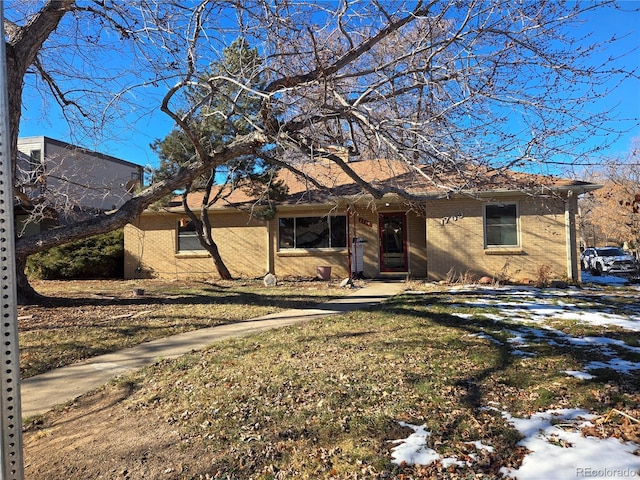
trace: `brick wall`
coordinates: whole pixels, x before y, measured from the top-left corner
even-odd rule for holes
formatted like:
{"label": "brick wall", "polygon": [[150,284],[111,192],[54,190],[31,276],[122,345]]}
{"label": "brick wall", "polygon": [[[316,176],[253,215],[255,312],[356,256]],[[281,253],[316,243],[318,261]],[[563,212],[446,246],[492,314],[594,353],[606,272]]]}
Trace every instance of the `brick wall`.
{"label": "brick wall", "polygon": [[484,206],[487,202],[472,199],[431,202],[427,204],[427,230],[428,246],[427,250],[428,278],[432,280],[444,279],[450,271],[458,275],[468,272],[476,276],[495,276],[504,275],[510,280],[523,282],[534,281],[537,277],[537,269],[542,265],[546,264],[550,266],[554,278],[564,278],[567,273],[567,259],[564,202],[556,198],[513,197],[499,198],[499,202],[508,203],[517,202],[519,211],[519,220],[520,246],[516,248],[484,248]]}
{"label": "brick wall", "polygon": [[[149,277],[172,278],[202,278],[217,277],[217,273],[208,252],[177,253],[177,223],[181,216],[172,214],[159,213],[144,215],[125,227],[125,278]],[[267,270],[267,233],[264,221],[253,221],[245,214],[222,214],[215,217],[213,235],[223,260],[229,269],[233,277],[250,278],[263,276]]]}
{"label": "brick wall", "polygon": [[[550,265],[554,278],[564,278],[567,273],[566,227],[564,202],[558,198],[500,197],[500,203],[518,203],[520,244],[518,248],[486,249],[484,243],[484,206],[487,202],[475,199],[442,200],[426,203],[425,217],[412,212],[407,213],[407,231],[409,274],[415,278],[445,279],[451,271],[457,276],[468,273],[476,277],[501,275],[513,281],[536,281],[539,266]],[[245,213],[225,214],[216,213],[214,235],[223,259],[234,277],[257,278],[270,271],[279,276],[316,277],[318,266],[332,266],[332,278],[346,278],[349,274],[348,248],[326,251],[278,251],[278,219],[267,222],[252,220]],[[177,225],[180,215],[147,213],[125,228],[125,277],[155,276],[165,278],[198,277],[217,277],[211,258],[205,253],[177,253]],[[363,239],[364,275],[369,278],[379,277],[379,250],[378,213],[365,206],[352,211],[357,216],[350,216],[350,237],[356,236]],[[326,209],[295,210],[295,215],[305,216],[325,215]],[[379,211],[402,212],[399,205],[392,205]],[[280,211],[282,217],[294,214]],[[345,214],[343,209],[334,213]]]}

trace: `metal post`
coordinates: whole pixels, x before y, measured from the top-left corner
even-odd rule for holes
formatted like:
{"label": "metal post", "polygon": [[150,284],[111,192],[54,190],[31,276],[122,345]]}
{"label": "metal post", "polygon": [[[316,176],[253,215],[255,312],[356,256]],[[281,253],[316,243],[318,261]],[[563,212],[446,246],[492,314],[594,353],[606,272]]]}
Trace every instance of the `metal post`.
{"label": "metal post", "polygon": [[4,2],[0,1],[0,153],[0,323],[0,416],[0,425],[2,432],[0,451],[2,459],[0,474],[0,480],[23,480],[22,429],[20,391],[20,377],[17,314],[17,303],[14,212],[14,204],[9,117],[6,48],[4,30]]}

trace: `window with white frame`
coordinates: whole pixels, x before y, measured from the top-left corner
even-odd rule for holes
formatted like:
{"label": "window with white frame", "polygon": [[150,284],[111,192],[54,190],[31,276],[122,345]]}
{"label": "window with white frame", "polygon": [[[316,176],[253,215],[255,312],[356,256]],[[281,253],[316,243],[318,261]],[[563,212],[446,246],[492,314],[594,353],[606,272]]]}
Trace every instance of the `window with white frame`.
{"label": "window with white frame", "polygon": [[509,204],[485,204],[485,245],[487,248],[498,247],[514,247],[519,245],[518,220],[518,207],[514,202]]}
{"label": "window with white frame", "polygon": [[347,227],[346,216],[324,216],[320,217],[285,217],[279,219],[279,249],[305,249],[328,248],[345,248],[347,245]]}

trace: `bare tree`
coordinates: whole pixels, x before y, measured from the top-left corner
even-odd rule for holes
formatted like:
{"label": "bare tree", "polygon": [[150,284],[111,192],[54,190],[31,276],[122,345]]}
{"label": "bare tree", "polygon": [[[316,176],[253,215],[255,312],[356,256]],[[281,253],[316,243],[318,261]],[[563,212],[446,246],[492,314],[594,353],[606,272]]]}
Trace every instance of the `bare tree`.
{"label": "bare tree", "polygon": [[[584,108],[606,95],[612,79],[637,78],[637,70],[625,71],[596,56],[616,41],[594,44],[574,29],[589,11],[612,7],[612,2],[514,2],[506,0],[429,1],[277,2],[262,0],[204,2],[187,8],[180,2],[99,2],[49,1],[32,14],[25,14],[23,24],[15,20],[8,29],[9,63],[17,68],[10,80],[17,87],[12,96],[12,130],[17,135],[21,86],[30,67],[58,98],[65,112],[79,112],[81,118],[91,117],[84,104],[98,91],[119,106],[136,82],[115,90],[93,89],[90,78],[75,78],[75,90],[59,88],[63,72],[46,69],[46,47],[58,34],[56,28],[67,20],[78,37],[82,31],[97,32],[96,22],[129,46],[121,51],[149,70],[139,83],[151,85],[172,81],[160,105],[193,144],[195,161],[182,167],[175,177],[149,187],[114,212],[100,214],[93,219],[17,242],[17,255],[22,264],[28,255],[55,245],[124,225],[155,200],[201,174],[241,155],[255,155],[295,172],[296,162],[321,156],[337,163],[368,193],[377,198],[390,191],[412,198],[401,186],[373,186],[359,179],[342,156],[331,154],[327,146],[346,147],[354,155],[404,161],[445,194],[474,187],[487,169],[518,168],[532,171],[555,159],[572,162],[591,153],[583,140],[601,131],[614,132],[609,112]],[[224,83],[234,85],[260,102],[260,117],[247,113],[248,130],[228,139],[225,145],[209,149],[190,121],[201,112],[226,118],[243,114],[241,103],[230,101],[226,111],[212,109],[211,101]],[[225,44],[241,36],[263,56],[261,75],[268,81],[259,89],[235,75],[204,76],[211,61],[219,57]],[[90,55],[91,43],[59,42],[67,57],[80,48],[78,55]],[[195,88],[204,93],[200,103],[189,106],[189,92]],[[99,124],[110,124],[114,110],[103,108]],[[102,33],[93,42],[104,46]],[[82,21],[92,27],[83,31]]]}
{"label": "bare tree", "polygon": [[583,243],[595,246],[602,246],[616,244],[621,246],[625,245],[637,253],[640,245],[640,138],[635,138],[631,147],[625,156],[606,159],[596,173],[592,174],[592,181],[603,184],[603,188],[591,193],[583,198],[580,203],[581,211],[584,212],[581,228],[583,238],[589,239]]}

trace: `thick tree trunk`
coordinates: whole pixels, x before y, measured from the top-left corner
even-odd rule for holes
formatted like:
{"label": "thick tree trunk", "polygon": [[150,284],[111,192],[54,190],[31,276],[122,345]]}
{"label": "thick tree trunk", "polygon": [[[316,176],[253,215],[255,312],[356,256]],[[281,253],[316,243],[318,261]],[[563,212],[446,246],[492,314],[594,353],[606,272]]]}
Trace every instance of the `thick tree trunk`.
{"label": "thick tree trunk", "polygon": [[18,304],[23,305],[41,303],[44,297],[37,292],[35,290],[29,282],[25,272],[27,257],[16,257],[16,274],[17,300]]}
{"label": "thick tree trunk", "polygon": [[[12,175],[15,181],[16,172],[17,147],[22,108],[22,98],[24,82],[24,77],[28,69],[34,62],[44,43],[52,32],[56,30],[61,20],[73,8],[74,0],[48,0],[38,13],[34,15],[26,25],[20,27],[8,21],[4,22],[6,41],[6,65],[9,117],[9,133],[12,169]],[[16,254],[16,268],[17,300],[19,304],[38,303],[44,298],[33,289],[28,280],[25,271],[27,255]],[[29,198],[16,188],[15,193],[17,198],[28,204]]]}

